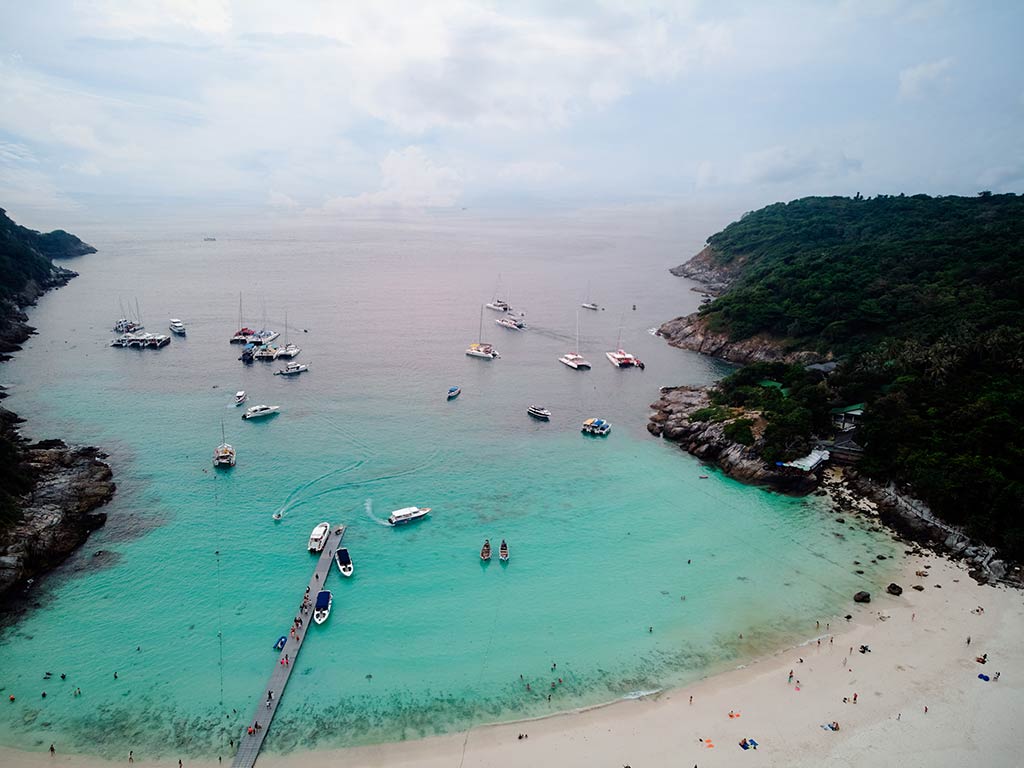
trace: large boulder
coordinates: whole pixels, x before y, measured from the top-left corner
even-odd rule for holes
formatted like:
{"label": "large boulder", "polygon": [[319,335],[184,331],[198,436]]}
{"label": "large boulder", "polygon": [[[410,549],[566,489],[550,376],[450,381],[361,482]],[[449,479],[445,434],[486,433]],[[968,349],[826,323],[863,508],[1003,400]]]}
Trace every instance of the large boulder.
{"label": "large boulder", "polygon": [[855,594],[853,598],[855,602],[862,603],[870,603],[871,598],[869,593],[865,591],[860,591]]}
{"label": "large boulder", "polygon": [[903,590],[900,586],[895,583],[890,583],[885,590],[892,595],[897,596],[901,595]]}

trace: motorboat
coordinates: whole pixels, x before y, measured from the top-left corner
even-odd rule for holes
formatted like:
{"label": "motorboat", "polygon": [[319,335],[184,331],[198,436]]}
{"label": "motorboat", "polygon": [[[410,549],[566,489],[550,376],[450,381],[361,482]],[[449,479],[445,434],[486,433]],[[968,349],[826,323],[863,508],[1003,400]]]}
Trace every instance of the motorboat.
{"label": "motorboat", "polygon": [[270,416],[279,412],[280,407],[275,405],[274,406],[262,404],[248,407],[242,416],[243,420],[266,417]]}
{"label": "motorboat", "polygon": [[551,418],[551,411],[541,406],[532,405],[527,408],[527,413],[531,416],[538,419],[546,421]]}
{"label": "motorboat", "polygon": [[291,376],[300,374],[309,370],[307,364],[295,362],[289,362],[284,369],[280,369],[274,372],[274,375],[280,375]]}
{"label": "motorboat", "polygon": [[589,370],[591,365],[583,356],[579,354],[579,337],[580,323],[579,312],[577,309],[576,340],[576,347],[575,352],[570,352],[565,354],[559,358],[559,362],[571,368],[578,370]]}
{"label": "motorboat", "polygon": [[237,406],[242,405],[248,398],[246,391],[242,390],[235,393],[234,405]]}
{"label": "motorboat", "polygon": [[606,356],[613,365],[620,368],[633,367],[639,367],[642,371],[645,367],[642,361],[620,348],[618,350],[606,352]]}
{"label": "motorboat", "polygon": [[266,344],[262,344],[257,347],[253,353],[253,360],[272,361],[276,359],[278,355],[278,348]]}
{"label": "motorboat", "polygon": [[590,310],[598,311],[601,308],[595,303],[587,301],[581,304],[581,307]]}
{"label": "motorboat", "polygon": [[278,638],[278,639],[274,646],[274,650],[279,651],[283,650],[287,643],[287,636],[283,635]]}
{"label": "motorboat", "polygon": [[431,512],[431,508],[422,508],[414,506],[408,507],[393,511],[388,518],[388,523],[393,526],[403,525],[421,519]]}
{"label": "motorboat", "polygon": [[495,323],[503,327],[513,330],[524,330],[526,326],[525,323],[520,316],[506,314],[506,315],[495,320]]}
{"label": "motorboat", "polygon": [[602,436],[609,434],[611,427],[610,423],[603,419],[597,418],[592,418],[585,420],[580,431],[586,434],[590,434]]}
{"label": "motorboat", "polygon": [[448,401],[457,397],[461,394],[461,386],[453,386],[448,389],[447,396]]}
{"label": "motorboat", "polygon": [[169,328],[171,332],[177,335],[184,336],[186,335],[186,328],[180,319],[172,318],[169,322]]}
{"label": "motorboat", "polygon": [[317,553],[321,552],[327,541],[331,532],[330,522],[324,521],[315,526],[311,533],[308,544],[308,551]]}
{"label": "motorboat", "polygon": [[223,442],[215,448],[213,455],[213,464],[217,467],[233,467],[236,463],[236,453],[234,448],[229,444]]}
{"label": "motorboat", "polygon": [[329,590],[321,590],[317,595],[314,606],[313,619],[318,624],[323,624],[329,616],[331,611],[333,596]]}
{"label": "motorboat", "polygon": [[256,349],[256,345],[247,342],[239,358],[244,363],[253,363],[254,355]]}
{"label": "motorboat", "polygon": [[489,539],[485,539],[485,541],[481,549],[480,553],[480,557],[482,561],[489,561],[491,557],[491,547]]}
{"label": "motorboat", "polygon": [[335,553],[335,561],[342,576],[349,577],[353,576],[354,568],[349,552],[346,548],[339,548]]}
{"label": "motorboat", "polygon": [[507,562],[509,559],[509,548],[506,541],[503,539],[501,542],[499,549],[499,559],[504,562]]}
{"label": "motorboat", "polygon": [[470,356],[491,359],[499,358],[500,354],[490,344],[476,343],[472,343],[466,350],[465,355]]}
{"label": "motorboat", "polygon": [[289,343],[284,346],[279,348],[277,352],[277,358],[294,358],[301,352],[301,348],[292,343]]}

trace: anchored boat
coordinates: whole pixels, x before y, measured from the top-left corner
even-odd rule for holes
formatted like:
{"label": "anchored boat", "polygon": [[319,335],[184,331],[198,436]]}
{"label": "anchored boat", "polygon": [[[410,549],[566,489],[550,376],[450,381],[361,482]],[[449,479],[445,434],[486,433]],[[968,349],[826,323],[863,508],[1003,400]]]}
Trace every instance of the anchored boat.
{"label": "anchored boat", "polygon": [[504,562],[507,562],[509,559],[509,549],[507,544],[504,538],[501,542],[499,549],[499,559]]}
{"label": "anchored boat", "polygon": [[485,540],[480,553],[480,557],[482,561],[489,561],[491,558],[491,546],[489,540]]}
{"label": "anchored boat", "polygon": [[353,576],[354,568],[349,552],[346,548],[339,548],[335,554],[335,561],[342,576],[349,577]]}
{"label": "anchored boat", "polygon": [[322,624],[326,621],[330,614],[332,605],[333,597],[331,592],[327,590],[321,590],[317,595],[313,615],[314,621],[318,624]]}
{"label": "anchored boat", "polygon": [[611,429],[610,423],[603,419],[597,418],[586,419],[582,426],[581,433],[604,436],[610,433]]}
{"label": "anchored boat", "polygon": [[461,394],[461,386],[453,386],[448,389],[447,396],[448,401],[457,397]]}
{"label": "anchored boat", "polygon": [[277,413],[280,409],[280,407],[275,405],[273,406],[262,404],[249,407],[242,416],[243,420],[267,417]]}
{"label": "anchored boat", "polygon": [[551,411],[541,406],[532,405],[527,408],[527,413],[531,416],[540,420],[548,421],[551,418]]}
{"label": "anchored boat", "polygon": [[274,375],[278,375],[291,376],[300,374],[304,372],[308,371],[308,365],[306,364],[295,362],[289,362],[284,369],[280,369],[274,372]]}
{"label": "anchored boat", "polygon": [[308,544],[308,551],[313,552],[321,552],[329,537],[330,533],[330,523],[325,521],[318,524],[312,531]]}

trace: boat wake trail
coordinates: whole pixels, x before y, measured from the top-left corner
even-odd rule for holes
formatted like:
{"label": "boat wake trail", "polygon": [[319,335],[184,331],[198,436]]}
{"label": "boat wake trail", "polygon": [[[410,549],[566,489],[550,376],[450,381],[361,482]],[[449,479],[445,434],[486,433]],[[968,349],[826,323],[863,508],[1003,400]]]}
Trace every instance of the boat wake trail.
{"label": "boat wake trail", "polygon": [[367,498],[364,502],[364,510],[366,513],[367,517],[380,525],[390,527],[390,524],[384,519],[382,519],[374,515],[373,511],[372,498]]}
{"label": "boat wake trail", "polygon": [[346,473],[357,469],[364,464],[365,460],[357,460],[351,464],[331,470],[297,487],[292,491],[278,510],[282,515],[287,512],[317,498],[334,492],[348,486],[348,484],[344,484],[323,490],[304,498],[299,498],[303,493],[327,478]]}

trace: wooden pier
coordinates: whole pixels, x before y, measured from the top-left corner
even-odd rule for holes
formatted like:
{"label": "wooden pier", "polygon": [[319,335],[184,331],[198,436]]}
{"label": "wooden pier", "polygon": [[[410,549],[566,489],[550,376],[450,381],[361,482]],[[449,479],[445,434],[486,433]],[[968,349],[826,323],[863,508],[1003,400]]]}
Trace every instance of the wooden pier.
{"label": "wooden pier", "polygon": [[[343,524],[332,530],[321,552],[308,587],[309,607],[300,614],[303,622],[302,627],[296,627],[296,635],[286,634],[287,642],[275,660],[275,664],[269,680],[262,692],[253,715],[239,739],[239,745],[232,764],[233,768],[252,768],[258,757],[280,702],[307,633],[316,627],[312,617],[316,596],[324,586],[331,569],[334,553],[341,544],[346,528]],[[288,664],[283,663],[287,654]],[[253,732],[249,734],[249,728],[254,728]],[[256,723],[261,727],[255,728]]]}

